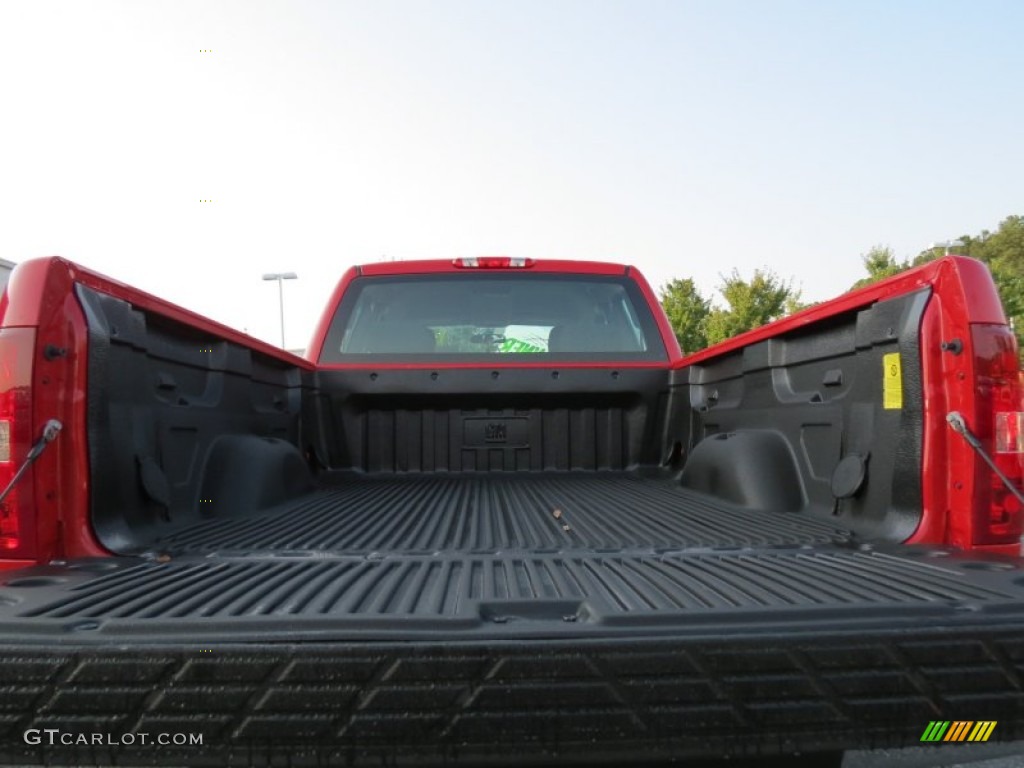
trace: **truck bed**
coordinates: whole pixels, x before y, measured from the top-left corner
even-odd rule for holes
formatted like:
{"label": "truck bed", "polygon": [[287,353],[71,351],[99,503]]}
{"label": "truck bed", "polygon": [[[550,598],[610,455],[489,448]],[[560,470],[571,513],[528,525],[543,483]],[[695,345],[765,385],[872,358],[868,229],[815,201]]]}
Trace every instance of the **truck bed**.
{"label": "truck bed", "polygon": [[[934,720],[998,721],[992,739],[1019,739],[1024,732],[1024,580],[1021,559],[904,544],[907,540],[948,541],[945,530],[979,511],[969,484],[974,464],[946,450],[945,401],[933,398],[939,378],[973,358],[943,353],[946,332],[969,333],[967,316],[950,325],[938,310],[968,304],[958,261],[917,273],[689,359],[627,366],[563,360],[459,366],[405,363],[314,365],[256,344],[129,289],[52,264],[63,280],[37,308],[66,305],[72,281],[83,317],[36,334],[37,382],[75,376],[75,397],[54,413],[51,397],[33,397],[35,417],[75,425],[86,439],[47,450],[34,468],[33,527],[8,556],[40,565],[6,572],[0,583],[0,760],[20,764],[419,765],[584,765],[729,756],[780,755],[914,744]],[[27,741],[31,731],[88,734],[199,733],[204,745],[156,752],[127,738],[98,746]],[[890,407],[887,384],[893,354],[902,373],[901,407]],[[1015,549],[1019,532],[991,526],[1003,553]],[[962,500],[933,495],[946,479]]]}
{"label": "truck bed", "polygon": [[379,475],[336,473],[318,490],[256,516],[210,520],[181,528],[128,557],[54,565],[28,581],[14,579],[1,592],[18,595],[6,603],[24,627],[36,619],[38,628],[85,621],[107,637],[124,631],[171,636],[209,630],[225,621],[257,629],[263,636],[285,632],[294,640],[306,631],[385,636],[455,632],[473,635],[612,633],[643,627],[691,631],[732,622],[819,621],[826,617],[884,618],[888,625],[956,613],[958,606],[1016,601],[1018,594],[998,571],[970,574],[939,562],[944,550],[882,548],[860,543],[840,526],[804,514],[748,510],[681,487],[671,477],[611,472],[597,473]]}
{"label": "truck bed", "polygon": [[[1024,615],[1019,561],[960,556],[945,549],[860,544],[837,526],[802,515],[747,511],[680,488],[669,480],[622,473],[534,475],[332,476],[324,488],[254,518],[214,519],[176,531],[133,556],[72,560],[9,573],[0,590],[0,681],[7,701],[21,702],[33,715],[0,722],[0,757],[26,765],[52,761],[142,764],[144,746],[29,748],[19,739],[26,728],[97,732],[200,733],[210,763],[255,765],[436,765],[498,763],[620,764],[640,753],[648,760],[913,745],[931,720],[961,718],[998,720],[998,739],[1021,737]],[[194,748],[174,747],[162,757],[184,765],[195,757]]]}
{"label": "truck bed", "polygon": [[779,513],[747,509],[684,488],[670,477],[649,477],[627,472],[533,473],[444,473],[413,475],[370,475],[338,472],[329,476],[320,490],[262,514],[235,519],[211,519],[163,537],[150,548],[166,553],[213,552],[254,554],[272,552],[363,553],[542,553],[554,551],[619,552],[689,550],[703,548],[749,548],[791,546],[849,539],[851,533],[832,522],[797,513]]}

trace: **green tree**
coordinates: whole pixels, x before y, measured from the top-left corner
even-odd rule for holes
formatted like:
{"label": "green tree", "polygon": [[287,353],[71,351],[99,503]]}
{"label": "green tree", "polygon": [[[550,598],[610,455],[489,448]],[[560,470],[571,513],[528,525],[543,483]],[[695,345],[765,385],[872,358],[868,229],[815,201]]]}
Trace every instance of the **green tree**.
{"label": "green tree", "polygon": [[784,313],[786,316],[791,315],[817,305],[819,302],[804,302],[800,301],[800,291],[797,291],[794,295],[787,299]]}
{"label": "green tree", "polygon": [[719,290],[729,308],[713,308],[707,320],[707,342],[713,344],[776,319],[786,314],[787,307],[798,304],[800,292],[793,288],[791,281],[784,281],[770,270],[757,270],[749,281],[743,279],[735,268],[728,276],[723,276]]}
{"label": "green tree", "polygon": [[[977,235],[962,235],[950,242],[957,244],[949,247],[950,252],[978,259],[989,267],[998,290],[1005,311],[1015,330],[1024,361],[1024,216],[1012,215],[1003,220],[995,232],[983,230]],[[947,248],[943,245],[929,248],[921,252],[910,262],[897,260],[889,247],[875,246],[862,258],[869,276],[858,281],[853,287],[859,287],[887,277],[909,267],[923,264],[944,256]]]}
{"label": "green tree", "polygon": [[992,273],[997,286],[1004,309],[1016,332],[1022,362],[1024,362],[1024,216],[1009,216],[1001,222],[995,233],[983,233],[976,257],[987,263]]}
{"label": "green tree", "polygon": [[986,233],[980,244],[982,248],[982,253],[979,257],[983,260],[1009,268],[1016,267],[1019,273],[1024,271],[1024,216],[1009,216],[1001,222],[999,227],[995,233]]}
{"label": "green tree", "polygon": [[889,246],[875,245],[866,253],[861,256],[862,262],[869,275],[859,280],[852,286],[851,290],[862,287],[892,276],[910,267],[908,261],[899,261]]}
{"label": "green tree", "polygon": [[1024,216],[1010,216],[1003,221],[996,232],[990,234],[981,241],[978,257],[988,264],[998,287],[1005,311],[1009,317],[1013,318],[1019,341],[1024,342]]}
{"label": "green tree", "polygon": [[711,310],[710,301],[703,298],[692,279],[686,278],[672,280],[660,288],[660,301],[674,331],[682,350],[687,353],[697,351],[707,346],[707,319]]}

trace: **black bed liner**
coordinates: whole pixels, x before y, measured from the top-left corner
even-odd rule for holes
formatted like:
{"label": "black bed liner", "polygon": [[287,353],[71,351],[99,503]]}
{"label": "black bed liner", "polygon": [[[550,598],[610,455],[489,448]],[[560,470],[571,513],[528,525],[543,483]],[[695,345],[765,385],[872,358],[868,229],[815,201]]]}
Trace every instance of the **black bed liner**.
{"label": "black bed liner", "polygon": [[[1021,669],[1024,664],[1024,625],[1019,618],[958,628],[921,624],[912,632],[902,629],[838,631],[831,627],[803,637],[759,630],[744,635],[600,640],[352,643],[216,643],[198,635],[190,644],[133,643],[71,648],[0,644],[0,682],[9,711],[20,705],[29,716],[0,717],[0,758],[17,764],[377,766],[623,765],[638,760],[678,760],[690,757],[771,755],[806,751],[911,746],[933,720],[997,720],[993,740],[1017,740],[1024,734]],[[27,730],[114,734],[114,746],[29,746],[22,739]],[[122,734],[202,734],[202,746],[122,745]]]}
{"label": "black bed liner", "polygon": [[1016,563],[950,558],[945,550],[859,544],[843,528],[807,515],[744,509],[683,488],[670,479],[611,472],[521,475],[333,476],[329,486],[258,516],[210,520],[178,530],[135,556],[53,564],[0,586],[0,640],[8,626],[77,643],[124,635],[181,638],[197,633],[252,632],[263,638],[358,637],[607,636],[638,630],[679,633],[734,632],[742,627],[785,624],[789,631],[813,630],[824,622],[895,627],[939,618],[957,623],[974,611],[1017,610],[1022,592]]}
{"label": "black bed liner", "polygon": [[[344,765],[619,764],[628,761],[914,745],[930,720],[998,720],[995,740],[1024,735],[1024,590],[1020,560],[958,555],[945,549],[862,544],[826,520],[737,508],[658,480],[618,472],[527,476],[339,476],[331,486],[257,517],[213,520],[175,532],[136,556],[59,562],[7,574],[0,588],[0,686],[13,711],[32,713],[0,720],[0,758],[26,764],[77,764]],[[202,733],[203,749],[169,748],[157,753],[137,745],[88,748],[25,746],[20,735],[29,728],[102,733]]]}
{"label": "black bed liner", "polygon": [[[912,745],[933,720],[997,720],[995,741],[1024,736],[1024,607],[1020,561],[961,557],[938,549],[877,550],[821,544],[745,552],[692,551],[658,554],[327,555],[241,557],[193,554],[178,558],[82,560],[11,573],[0,590],[0,688],[11,716],[0,715],[0,759],[25,764],[354,765],[587,765],[728,755],[737,756]],[[203,746],[154,748],[114,740],[114,746],[27,746],[21,736],[28,730],[115,734],[201,733]],[[488,578],[498,571],[523,574],[523,580]],[[556,591],[577,582],[586,597]]]}
{"label": "black bed liner", "polygon": [[[959,556],[942,549],[852,546],[827,543],[744,551],[693,550],[662,553],[326,554],[236,556],[216,554],[72,561],[11,573],[0,590],[0,686],[9,705],[32,716],[0,717],[0,759],[25,764],[74,764],[345,765],[620,764],[639,755],[648,760],[914,745],[931,720],[995,720],[998,741],[1024,736],[1024,604],[1020,561]],[[81,733],[200,733],[203,748],[147,749],[137,745],[28,747],[20,737],[29,728]]]}
{"label": "black bed liner", "polygon": [[85,561],[35,570],[34,575],[11,579],[0,590],[0,636],[6,619],[16,614],[22,628],[32,626],[30,619],[75,629],[74,622],[90,618],[103,633],[151,631],[173,634],[226,621],[241,622],[265,634],[276,635],[275,621],[288,619],[283,629],[293,636],[303,630],[348,628],[379,633],[426,631],[514,633],[533,630],[582,632],[588,623],[598,632],[633,626],[677,626],[688,631],[735,621],[824,620],[826,616],[864,618],[896,611],[888,620],[898,622],[908,617],[955,616],[957,612],[1019,601],[1019,591],[1005,573],[973,573],[963,569],[976,563],[940,566],[925,552],[917,559],[884,552],[797,549],[771,552],[641,555],[557,554],[550,555],[384,556],[321,558],[185,558],[164,563],[124,558],[113,561]]}
{"label": "black bed liner", "polygon": [[686,489],[670,477],[645,477],[637,473],[619,472],[368,475],[341,472],[330,475],[323,489],[262,514],[233,519],[211,519],[159,539],[151,549],[168,553],[207,552],[280,552],[284,551],[409,553],[525,551],[533,553],[572,550],[597,552],[791,546],[850,539],[850,532],[832,521],[801,514],[747,509]]}

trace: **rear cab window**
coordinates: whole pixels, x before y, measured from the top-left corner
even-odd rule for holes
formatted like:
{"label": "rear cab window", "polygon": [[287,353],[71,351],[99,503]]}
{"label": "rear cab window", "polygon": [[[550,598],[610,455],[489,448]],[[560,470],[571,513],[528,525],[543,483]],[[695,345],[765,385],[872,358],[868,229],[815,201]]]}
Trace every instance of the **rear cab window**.
{"label": "rear cab window", "polygon": [[352,281],[338,308],[321,352],[320,363],[371,361],[424,361],[465,362],[557,359],[571,361],[664,361],[668,358],[653,316],[637,284],[626,276],[571,274],[499,273],[451,273],[361,277]]}

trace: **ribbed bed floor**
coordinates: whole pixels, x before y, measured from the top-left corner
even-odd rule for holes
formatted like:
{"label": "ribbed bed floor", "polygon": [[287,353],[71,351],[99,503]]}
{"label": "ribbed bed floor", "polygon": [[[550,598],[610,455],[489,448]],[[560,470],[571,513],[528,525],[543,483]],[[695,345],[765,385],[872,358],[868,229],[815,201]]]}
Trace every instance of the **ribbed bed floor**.
{"label": "ribbed bed floor", "polygon": [[155,543],[142,555],[52,564],[0,584],[0,635],[31,620],[38,630],[104,637],[153,631],[161,636],[209,637],[211,632],[246,631],[264,637],[323,637],[322,632],[405,638],[411,633],[553,633],[625,631],[630,626],[716,633],[744,622],[802,621],[812,628],[855,619],[918,622],[974,615],[983,606],[1014,606],[1017,572],[1001,564],[943,561],[925,549],[858,545],[843,528],[804,514],[746,510],[691,492],[670,481],[623,473],[564,473],[520,475],[340,476],[304,498],[253,517],[213,520],[186,528]]}
{"label": "ribbed bed floor", "polygon": [[626,473],[514,475],[345,476],[330,487],[257,516],[200,523],[159,540],[153,548],[168,552],[257,552],[416,553],[449,552],[476,553],[524,551],[537,553],[584,549],[595,553],[733,547],[769,547],[821,543],[849,537],[847,531],[831,522],[796,513],[777,513],[739,508],[687,490],[668,480],[649,479]]}

